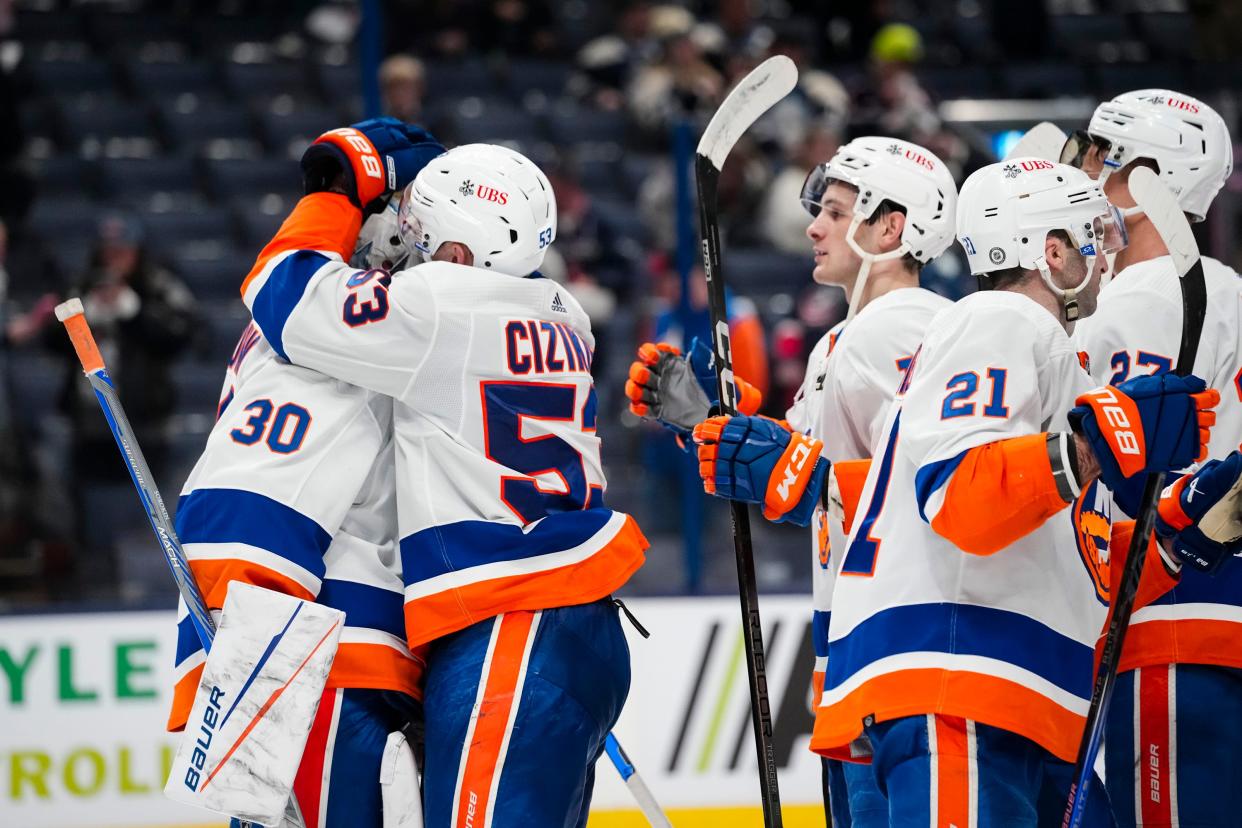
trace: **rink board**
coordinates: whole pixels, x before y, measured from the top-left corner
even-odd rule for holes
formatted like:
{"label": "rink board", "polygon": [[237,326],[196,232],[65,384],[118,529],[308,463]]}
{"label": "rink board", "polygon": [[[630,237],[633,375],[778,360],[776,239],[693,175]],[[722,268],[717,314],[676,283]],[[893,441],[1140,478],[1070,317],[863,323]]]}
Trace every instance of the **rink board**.
{"label": "rink board", "polygon": [[[167,801],[160,792],[176,743],[163,729],[169,698],[175,637],[172,612],[133,612],[0,617],[0,824],[39,828],[100,828],[221,825],[203,812]],[[736,598],[635,599],[628,604],[653,637],[643,641],[627,623],[634,673],[630,697],[615,732],[677,827],[757,825],[759,794],[751,733],[739,610]],[[811,726],[807,700],[811,660],[808,599],[795,596],[762,600],[776,746],[788,826],[822,826],[818,759],[805,750]],[[626,790],[605,759],[600,760],[590,828],[643,825]]]}

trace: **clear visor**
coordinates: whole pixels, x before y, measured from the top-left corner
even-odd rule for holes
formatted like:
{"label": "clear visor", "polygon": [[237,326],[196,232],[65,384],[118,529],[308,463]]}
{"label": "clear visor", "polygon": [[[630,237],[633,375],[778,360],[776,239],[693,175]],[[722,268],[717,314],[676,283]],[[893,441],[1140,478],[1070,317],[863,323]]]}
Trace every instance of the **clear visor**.
{"label": "clear visor", "polygon": [[814,218],[818,216],[822,209],[822,203],[824,195],[829,186],[835,183],[840,183],[856,193],[858,189],[854,183],[839,177],[831,175],[828,171],[826,163],[815,166],[808,175],[804,182],[800,195],[800,201],[809,214]]}
{"label": "clear visor", "polygon": [[805,180],[800,195],[800,201],[809,214],[813,217],[817,217],[821,211],[823,195],[831,179],[827,173],[826,164],[820,164],[813,168]]}
{"label": "clear visor", "polygon": [[1117,167],[1117,163],[1111,157],[1112,142],[1107,139],[1092,135],[1084,130],[1076,130],[1067,139],[1062,149],[1059,162],[1079,169],[1083,168],[1087,155],[1093,147],[1099,149],[1105,167]]}
{"label": "clear visor", "polygon": [[1103,254],[1114,254],[1125,248],[1128,243],[1128,236],[1121,212],[1113,204],[1108,204],[1105,212],[1094,217],[1088,222],[1072,226],[1068,231],[1084,256]]}
{"label": "clear visor", "polygon": [[416,259],[424,263],[430,260],[433,252],[429,248],[427,241],[427,235],[417,214],[413,209],[414,198],[411,194],[412,186],[408,186],[402,193],[397,213],[397,225],[400,236],[406,247],[410,249]]}

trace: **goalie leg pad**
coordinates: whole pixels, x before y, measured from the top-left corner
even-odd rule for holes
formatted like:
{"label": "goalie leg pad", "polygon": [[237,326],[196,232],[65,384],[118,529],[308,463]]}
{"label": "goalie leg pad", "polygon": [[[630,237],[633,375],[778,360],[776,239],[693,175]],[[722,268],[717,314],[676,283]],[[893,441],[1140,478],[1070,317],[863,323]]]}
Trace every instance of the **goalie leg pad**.
{"label": "goalie leg pad", "polygon": [[380,781],[383,815],[382,828],[423,828],[421,792],[418,770],[414,752],[404,733],[399,731],[389,734],[384,750],[380,771]]}
{"label": "goalie leg pad", "polygon": [[236,581],[229,587],[217,636],[205,664],[198,691],[165,788],[166,795],[175,800],[266,826],[279,825],[292,790],[295,774],[337,647],[345,614],[337,610]]}

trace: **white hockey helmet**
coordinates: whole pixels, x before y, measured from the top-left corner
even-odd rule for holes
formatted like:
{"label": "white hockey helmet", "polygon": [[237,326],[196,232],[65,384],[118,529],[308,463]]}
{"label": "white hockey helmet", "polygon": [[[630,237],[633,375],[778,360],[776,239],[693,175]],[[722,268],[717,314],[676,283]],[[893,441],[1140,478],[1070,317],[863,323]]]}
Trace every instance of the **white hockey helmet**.
{"label": "white hockey helmet", "polygon": [[361,228],[350,262],[350,266],[361,269],[381,269],[391,273],[402,270],[410,264],[411,251],[401,236],[398,219],[399,196],[394,195],[386,203],[383,209],[369,216]]}
{"label": "white hockey helmet", "polygon": [[[980,276],[1017,267],[1038,271],[1048,287],[1061,298],[1067,321],[1078,318],[1077,295],[1088,285],[1095,270],[1095,256],[1113,253],[1125,247],[1128,240],[1123,219],[1117,209],[1107,201],[1099,183],[1077,168],[1032,157],[1005,160],[976,170],[963,184],[957,206],[957,233],[972,273]],[[1055,285],[1045,258],[1045,241],[1049,231],[1065,231],[1087,261],[1086,277],[1075,287],[1066,289]]]}
{"label": "white hockey helmet", "polygon": [[403,240],[426,262],[444,242],[457,242],[471,249],[475,266],[514,276],[526,276],[540,267],[548,246],[556,235],[557,209],[551,185],[538,167],[525,156],[504,146],[488,144],[468,144],[451,149],[425,166],[402,194],[397,217]]}
{"label": "white hockey helmet", "polygon": [[[896,138],[871,136],[858,138],[841,147],[831,159],[812,170],[803,186],[800,200],[813,217],[818,215],[823,195],[829,185],[837,181],[848,183],[857,189],[853,219],[845,237],[849,247],[864,260],[850,300],[850,316],[855,312],[873,262],[902,257],[908,253],[923,265],[941,255],[953,241],[957,192],[952,176],[941,160],[928,149]],[[867,253],[856,243],[855,236],[858,227],[873,215],[880,204],[886,200],[904,208],[906,216],[901,245],[895,250],[880,254]]]}
{"label": "white hockey helmet", "polygon": [[1187,95],[1164,89],[1149,89],[1124,93],[1097,107],[1086,131],[1078,131],[1069,138],[1061,154],[1062,162],[1080,166],[1084,155],[1092,144],[1100,147],[1106,156],[1099,180],[1101,185],[1110,173],[1139,158],[1150,159],[1158,165],[1160,178],[1177,197],[1180,207],[1194,221],[1202,221],[1212,201],[1232,171],[1233,149],[1228,129],[1220,115],[1208,105]]}

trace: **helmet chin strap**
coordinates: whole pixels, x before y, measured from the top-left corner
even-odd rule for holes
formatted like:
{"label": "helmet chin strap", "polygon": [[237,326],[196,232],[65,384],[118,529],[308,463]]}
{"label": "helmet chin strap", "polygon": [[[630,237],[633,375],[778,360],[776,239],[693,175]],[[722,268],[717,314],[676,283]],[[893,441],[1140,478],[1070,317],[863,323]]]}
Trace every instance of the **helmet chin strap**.
{"label": "helmet chin strap", "polygon": [[894,250],[878,254],[873,254],[862,249],[855,239],[856,230],[864,220],[861,215],[855,214],[846,235],[846,241],[851,250],[861,258],[862,262],[851,294],[846,319],[847,323],[858,312],[873,263],[898,258],[905,255],[910,249],[909,244],[904,241]]}
{"label": "helmet chin strap", "polygon": [[1074,322],[1079,318],[1078,295],[1089,283],[1093,274],[1096,254],[1091,254],[1084,257],[1087,261],[1086,275],[1079,284],[1071,288],[1061,288],[1054,283],[1045,257],[1041,256],[1035,260],[1035,266],[1047,287],[1059,298],[1062,304],[1064,317],[1067,322]]}

